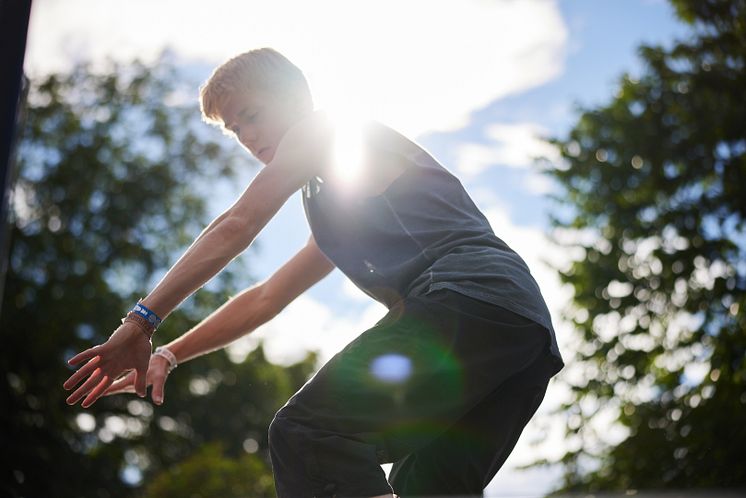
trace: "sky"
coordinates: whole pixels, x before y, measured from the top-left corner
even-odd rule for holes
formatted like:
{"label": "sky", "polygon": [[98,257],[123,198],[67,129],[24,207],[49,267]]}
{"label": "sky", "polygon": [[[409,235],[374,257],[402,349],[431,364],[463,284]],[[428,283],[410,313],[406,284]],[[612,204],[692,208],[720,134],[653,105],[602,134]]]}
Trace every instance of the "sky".
{"label": "sky", "polygon": [[[141,0],[35,0],[32,10],[25,66],[29,77],[69,69],[76,60],[153,60],[167,46],[186,66],[210,68],[241,52],[263,46],[275,47],[303,70],[309,82],[318,108],[356,113],[378,119],[415,140],[458,177],[499,236],[525,259],[547,302],[566,364],[575,350],[572,333],[559,314],[572,295],[560,285],[554,268],[564,266],[574,257],[549,244],[548,212],[554,208],[546,194],[559,191],[539,170],[532,158],[543,157],[558,165],[559,157],[542,138],[566,136],[577,118],[579,110],[609,101],[622,74],[642,71],[636,50],[641,43],[666,45],[687,35],[686,27],[675,19],[672,7],[663,0],[411,0],[315,0],[233,1]],[[262,342],[269,360],[288,365],[315,349],[323,362],[384,315],[386,309],[363,294],[336,269],[329,276],[291,304],[271,322],[230,346],[226,351],[237,361]],[[562,437],[563,420],[545,415],[567,397],[567,386],[553,380],[536,417],[526,428],[513,453],[485,492],[485,496],[538,496],[556,486],[560,470],[551,467],[520,472],[515,467],[540,458],[557,458],[569,447]],[[265,279],[302,247],[309,235],[299,194],[291,198],[258,237],[255,250],[247,255],[253,278]],[[623,432],[609,424],[614,407],[598,422],[611,443],[624,437]],[[246,172],[234,195],[240,194],[256,172],[247,159]],[[235,198],[211,199],[215,215],[230,205]],[[578,372],[569,365],[559,375],[571,380]],[[210,76],[207,68],[199,77],[200,82]]]}

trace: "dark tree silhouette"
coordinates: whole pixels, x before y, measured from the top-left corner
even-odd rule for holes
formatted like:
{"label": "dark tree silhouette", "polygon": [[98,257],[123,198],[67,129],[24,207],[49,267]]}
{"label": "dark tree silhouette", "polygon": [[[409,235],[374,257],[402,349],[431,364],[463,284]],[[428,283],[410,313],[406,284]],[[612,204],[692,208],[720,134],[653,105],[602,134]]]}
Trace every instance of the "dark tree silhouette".
{"label": "dark tree silhouette", "polygon": [[[557,411],[567,416],[567,437],[579,449],[567,452],[561,460],[565,470],[563,490],[746,487],[746,279],[746,1],[707,0],[679,0],[673,2],[681,18],[691,24],[691,37],[667,48],[644,46],[639,50],[646,67],[638,80],[623,76],[616,94],[606,106],[584,110],[566,139],[556,140],[565,164],[547,173],[562,185],[564,192],[555,197],[561,208],[553,218],[559,244],[581,256],[561,271],[561,279],[574,287],[574,298],[564,315],[577,329],[580,346],[577,357],[568,362],[578,369],[582,381],[572,386],[572,399]],[[612,408],[629,435],[618,445],[600,445],[592,423],[601,408]]]}

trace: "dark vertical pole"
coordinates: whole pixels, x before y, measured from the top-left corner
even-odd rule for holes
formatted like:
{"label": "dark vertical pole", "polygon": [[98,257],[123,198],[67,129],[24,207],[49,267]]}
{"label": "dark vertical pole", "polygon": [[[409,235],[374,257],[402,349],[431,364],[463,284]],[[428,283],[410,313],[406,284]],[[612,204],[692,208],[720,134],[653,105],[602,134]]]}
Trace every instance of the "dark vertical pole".
{"label": "dark vertical pole", "polygon": [[23,71],[23,65],[31,4],[31,0],[0,0],[0,67],[3,73],[0,79],[0,182],[2,201],[0,208],[0,302],[1,304],[8,262],[9,229],[8,224],[9,194],[13,177],[15,144]]}

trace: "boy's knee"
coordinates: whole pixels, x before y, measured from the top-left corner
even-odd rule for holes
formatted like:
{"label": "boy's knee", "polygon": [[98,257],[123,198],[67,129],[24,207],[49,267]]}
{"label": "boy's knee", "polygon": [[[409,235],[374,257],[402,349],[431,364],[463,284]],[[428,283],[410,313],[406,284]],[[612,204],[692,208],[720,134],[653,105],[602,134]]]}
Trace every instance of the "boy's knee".
{"label": "boy's knee", "polygon": [[331,432],[327,429],[320,429],[309,423],[307,415],[292,408],[285,407],[276,413],[268,429],[270,455],[279,496],[304,496],[310,488],[314,496],[320,497],[343,496],[387,496],[391,489],[377,460],[376,447],[345,435]]}
{"label": "boy's knee", "polygon": [[274,417],[269,426],[268,431],[268,442],[271,453],[281,450],[281,448],[289,446],[287,441],[290,430],[290,424],[287,418],[282,417],[279,411]]}
{"label": "boy's knee", "polygon": [[311,428],[305,427],[297,415],[293,413],[294,411],[286,405],[276,413],[268,428],[268,441],[270,452],[273,453],[285,451],[296,451],[302,440],[310,438],[308,433]]}

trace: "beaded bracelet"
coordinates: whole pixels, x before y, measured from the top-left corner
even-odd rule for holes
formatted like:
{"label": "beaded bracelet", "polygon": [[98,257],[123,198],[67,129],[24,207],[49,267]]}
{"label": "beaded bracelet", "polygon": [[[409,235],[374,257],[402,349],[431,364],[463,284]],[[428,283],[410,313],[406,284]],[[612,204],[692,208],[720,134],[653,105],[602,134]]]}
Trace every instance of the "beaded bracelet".
{"label": "beaded bracelet", "polygon": [[163,346],[158,346],[155,350],[153,354],[161,356],[165,358],[169,362],[169,366],[168,373],[169,373],[176,368],[178,364],[175,356],[167,347]]}
{"label": "beaded bracelet", "polygon": [[132,311],[130,311],[121,321],[122,323],[129,322],[135,323],[139,327],[149,340],[150,340],[155,330],[155,327],[143,317],[139,315]]}
{"label": "beaded bracelet", "polygon": [[136,323],[150,340],[154,332],[162,321],[154,312],[142,304],[142,297],[135,306],[127,314],[122,320],[122,323],[129,322]]}

